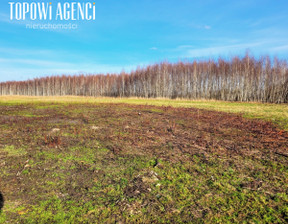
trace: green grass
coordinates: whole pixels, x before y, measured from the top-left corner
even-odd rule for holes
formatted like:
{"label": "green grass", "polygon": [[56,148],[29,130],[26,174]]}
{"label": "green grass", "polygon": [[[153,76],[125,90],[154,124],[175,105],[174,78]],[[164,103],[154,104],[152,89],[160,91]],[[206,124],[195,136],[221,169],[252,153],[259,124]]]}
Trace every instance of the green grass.
{"label": "green grass", "polygon": [[22,156],[26,154],[26,151],[24,149],[20,148],[15,148],[14,145],[9,145],[11,146],[5,146],[4,148],[0,148],[0,153],[7,153],[7,156]]}
{"label": "green grass", "polygon": [[[249,131],[238,126],[229,126],[221,116],[220,125],[210,126],[213,121],[205,121],[213,114],[199,110],[199,114],[203,113],[203,117],[197,118],[197,111],[173,110],[157,107],[140,107],[134,105],[159,105],[178,107],[192,107],[236,113],[242,113],[244,117],[271,120],[281,127],[287,128],[287,105],[282,105],[251,103],[241,103],[155,99],[129,99],[70,97],[41,98],[37,97],[0,97],[0,143],[0,189],[6,198],[3,210],[0,214],[0,223],[160,223],[288,223],[288,169],[286,157],[276,155],[272,152],[277,142],[258,144]],[[222,152],[227,145],[239,144],[239,139],[248,144],[252,142],[256,148],[240,148],[239,152],[231,152],[231,147]],[[167,131],[167,127],[173,126],[175,121],[174,135]],[[62,139],[58,144],[52,144],[54,136]],[[197,140],[204,144],[195,151]],[[58,132],[50,132],[54,128],[60,128]],[[260,133],[259,138],[264,135],[273,136],[266,133]],[[180,137],[187,142],[177,142]],[[210,133],[211,128],[215,128],[215,133]],[[221,146],[217,152],[217,143]],[[181,146],[185,152],[176,147]],[[92,126],[100,127],[94,130]]]}
{"label": "green grass", "polygon": [[49,102],[66,104],[77,103],[124,103],[140,105],[172,106],[173,107],[189,107],[234,113],[239,113],[248,118],[257,118],[262,119],[273,122],[275,124],[288,131],[288,104],[271,104],[255,103],[251,102],[247,103],[243,102],[231,102],[200,100],[184,100],[178,99],[174,100],[168,99],[154,99],[132,98],[108,98],[100,97],[102,98],[86,97],[69,96],[57,97],[37,97],[15,96],[0,96],[0,105],[12,105],[25,103],[29,103],[40,104],[38,108],[54,108],[59,106],[51,104],[50,106],[45,105],[45,102]]}
{"label": "green grass", "polygon": [[[257,186],[250,187],[249,183],[255,182],[260,177],[263,182],[270,185],[277,184],[276,180],[272,181],[269,172],[283,169],[283,179],[287,178],[287,168],[280,164],[266,164],[266,161],[258,161],[250,171],[247,167],[245,175],[234,166],[231,167],[221,159],[213,158],[207,163],[200,157],[194,156],[191,162],[171,164],[160,160],[161,168],[153,166],[155,159],[135,158],[117,158],[116,161],[118,169],[111,172],[110,167],[102,168],[107,175],[90,181],[92,186],[85,194],[88,196],[76,201],[67,197],[58,196],[64,183],[59,177],[55,177],[54,181],[47,181],[45,185],[46,190],[53,192],[47,199],[43,200],[32,206],[20,206],[16,211],[23,223],[66,223],[97,222],[114,223],[118,221],[133,223],[181,223],[186,220],[195,223],[234,223],[242,222],[255,223],[284,223],[283,216],[288,218],[288,211],[287,207],[288,197],[287,193],[274,193]],[[157,180],[147,176],[150,172],[157,173]],[[253,177],[249,174],[257,172],[257,176]],[[15,213],[15,209],[5,211]],[[61,178],[68,178],[69,173]],[[78,186],[72,183],[71,188]],[[127,189],[132,189],[129,195]],[[83,189],[79,190],[83,193]]]}

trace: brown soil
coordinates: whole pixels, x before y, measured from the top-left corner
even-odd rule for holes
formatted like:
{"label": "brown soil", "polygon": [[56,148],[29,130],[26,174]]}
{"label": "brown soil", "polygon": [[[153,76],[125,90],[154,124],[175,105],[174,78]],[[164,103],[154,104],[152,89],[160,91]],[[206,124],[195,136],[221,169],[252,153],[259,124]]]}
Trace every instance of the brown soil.
{"label": "brown soil", "polygon": [[[189,108],[181,108],[146,106],[124,105],[126,104],[80,105],[66,105],[58,109],[38,110],[36,106],[6,106],[0,117],[0,147],[12,145],[16,148],[24,148],[28,152],[23,156],[9,156],[7,152],[1,152],[0,157],[0,167],[10,167],[7,174],[1,177],[1,188],[10,201],[16,201],[20,199],[26,201],[40,200],[38,195],[34,195],[30,192],[46,192],[42,182],[44,178],[49,178],[53,170],[60,169],[44,161],[32,167],[26,166],[27,160],[33,158],[35,153],[49,151],[56,154],[67,151],[76,145],[82,145],[86,147],[97,147],[95,142],[112,151],[101,163],[111,163],[116,156],[147,155],[171,162],[176,162],[188,160],[194,155],[199,155],[205,159],[213,156],[230,158],[238,156],[256,158],[268,158],[273,161],[288,154],[288,133],[265,121],[259,120],[246,119],[239,115]],[[100,178],[106,175],[103,172],[96,170],[85,162],[71,162],[70,166],[77,166],[72,176],[62,187],[62,192],[67,192],[70,197],[81,197],[82,193],[89,190],[91,183],[86,178]],[[133,179],[134,185],[128,186],[125,192],[128,196],[136,195],[140,192],[148,192],[149,188],[142,176]],[[36,169],[35,176],[31,175],[25,178],[17,173],[24,169]],[[36,116],[26,117],[13,114],[24,109]],[[81,190],[70,186],[78,186],[77,182],[82,184]],[[50,131],[54,128],[59,128],[56,132]],[[252,186],[256,188],[260,182]],[[60,193],[58,197],[66,197]]]}

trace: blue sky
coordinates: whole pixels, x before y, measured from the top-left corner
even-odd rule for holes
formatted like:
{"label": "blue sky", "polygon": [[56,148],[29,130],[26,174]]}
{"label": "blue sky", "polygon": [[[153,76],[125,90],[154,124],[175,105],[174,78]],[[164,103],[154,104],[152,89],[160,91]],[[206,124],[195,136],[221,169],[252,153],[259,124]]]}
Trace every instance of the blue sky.
{"label": "blue sky", "polygon": [[[288,55],[288,0],[239,0],[235,1],[211,0],[196,1],[192,0],[142,0],[138,1],[132,0],[107,0],[103,1],[95,0],[96,10],[96,21],[67,21],[79,25],[77,30],[40,30],[26,29],[26,23],[33,23],[29,20],[21,21],[10,21],[9,0],[0,0],[0,81],[17,80],[23,80],[50,75],[99,73],[129,71],[145,65],[165,61],[176,62],[180,60],[187,60],[211,58],[220,56],[225,57],[230,57],[234,55],[243,55],[248,48],[255,56],[264,55],[276,56],[286,59]],[[35,23],[44,25],[47,21],[35,21]],[[57,0],[51,0],[52,4],[65,1]],[[52,24],[61,22],[49,21]],[[45,0],[40,2],[50,2]]]}

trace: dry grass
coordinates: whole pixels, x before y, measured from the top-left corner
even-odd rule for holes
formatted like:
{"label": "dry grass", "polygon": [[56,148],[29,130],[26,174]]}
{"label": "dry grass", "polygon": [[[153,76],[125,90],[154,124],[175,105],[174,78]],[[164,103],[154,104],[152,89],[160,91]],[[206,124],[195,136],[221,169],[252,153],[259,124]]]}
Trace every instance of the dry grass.
{"label": "dry grass", "polygon": [[[244,104],[210,101],[158,100],[67,97],[36,98],[32,97],[8,97],[0,101],[0,190],[4,198],[4,206],[0,215],[0,223],[229,223],[287,223],[288,219],[288,173],[287,164],[288,132],[276,128],[268,122],[246,119],[234,114],[190,108],[182,108],[178,106],[201,106],[217,108],[229,104],[245,108],[254,107],[259,104]],[[136,105],[131,104],[145,104],[172,105],[180,108]],[[115,102],[120,104],[106,103]]]}
{"label": "dry grass", "polygon": [[270,104],[266,103],[246,102],[229,102],[210,100],[190,100],[178,99],[174,100],[161,98],[154,99],[134,98],[121,98],[101,97],[97,98],[93,97],[69,96],[57,96],[45,97],[23,96],[0,96],[0,103],[16,104],[27,103],[56,102],[54,103],[124,103],[142,105],[170,106],[175,107],[191,107],[211,110],[227,112],[232,113],[241,113],[244,117],[253,118],[258,118],[271,121],[275,124],[279,125],[282,128],[288,130],[288,104]]}

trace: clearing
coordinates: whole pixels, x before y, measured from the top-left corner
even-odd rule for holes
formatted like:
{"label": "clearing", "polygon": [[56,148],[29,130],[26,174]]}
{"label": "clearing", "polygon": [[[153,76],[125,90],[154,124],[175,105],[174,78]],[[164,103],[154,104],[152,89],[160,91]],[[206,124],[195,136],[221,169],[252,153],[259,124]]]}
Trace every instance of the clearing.
{"label": "clearing", "polygon": [[0,97],[0,190],[5,200],[3,210],[0,214],[0,223],[153,223],[179,223],[183,222],[204,223],[239,223],[288,223],[288,158],[287,105],[199,101],[126,99],[63,98]]}

